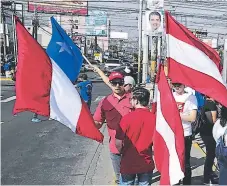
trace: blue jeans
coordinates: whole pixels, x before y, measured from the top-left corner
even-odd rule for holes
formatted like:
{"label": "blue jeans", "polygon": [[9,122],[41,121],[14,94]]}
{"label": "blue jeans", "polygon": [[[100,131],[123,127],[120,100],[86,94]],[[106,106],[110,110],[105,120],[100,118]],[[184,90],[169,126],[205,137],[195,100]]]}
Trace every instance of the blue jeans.
{"label": "blue jeans", "polygon": [[150,185],[152,180],[153,172],[153,171],[145,173],[133,174],[121,174],[121,183],[119,184],[124,185],[134,185],[135,183],[135,179],[137,175],[138,178],[138,183],[136,184],[141,185]]}
{"label": "blue jeans", "polygon": [[225,166],[224,165],[220,160],[218,160],[219,170],[219,185],[227,185],[227,167]]}
{"label": "blue jeans", "polygon": [[110,157],[112,161],[113,168],[115,173],[116,179],[116,183],[119,183],[120,181],[120,169],[121,155],[119,154],[110,153]]}

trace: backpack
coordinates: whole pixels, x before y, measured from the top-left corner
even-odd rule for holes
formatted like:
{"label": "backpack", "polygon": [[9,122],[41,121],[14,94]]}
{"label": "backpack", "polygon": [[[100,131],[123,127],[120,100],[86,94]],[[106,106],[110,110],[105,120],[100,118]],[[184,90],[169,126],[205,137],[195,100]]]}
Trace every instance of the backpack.
{"label": "backpack", "polygon": [[87,88],[87,92],[86,92],[88,96],[91,96],[92,92],[92,85],[91,84],[87,84],[86,86]]}
{"label": "backpack", "polygon": [[194,123],[193,121],[191,125],[192,125],[192,136],[194,139],[196,135],[200,132],[202,127],[205,123],[205,121],[204,116],[202,111],[197,111],[196,121],[195,119]]}
{"label": "backpack", "polygon": [[216,156],[219,161],[223,166],[227,168],[227,144],[225,144],[225,138],[227,135],[227,130],[226,128],[225,132],[218,140],[215,152],[216,154]]}

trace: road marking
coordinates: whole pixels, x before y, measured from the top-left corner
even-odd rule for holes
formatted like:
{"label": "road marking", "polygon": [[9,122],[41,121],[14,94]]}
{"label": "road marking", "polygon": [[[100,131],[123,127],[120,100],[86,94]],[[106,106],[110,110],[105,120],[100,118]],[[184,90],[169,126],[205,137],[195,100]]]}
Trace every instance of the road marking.
{"label": "road marking", "polygon": [[95,100],[94,102],[98,102],[106,96],[98,96]]}
{"label": "road marking", "polygon": [[12,78],[5,78],[1,77],[0,80],[3,81],[12,81]]}
{"label": "road marking", "polygon": [[7,98],[3,100],[1,100],[1,103],[5,103],[16,99],[16,96],[12,96],[12,97]]}

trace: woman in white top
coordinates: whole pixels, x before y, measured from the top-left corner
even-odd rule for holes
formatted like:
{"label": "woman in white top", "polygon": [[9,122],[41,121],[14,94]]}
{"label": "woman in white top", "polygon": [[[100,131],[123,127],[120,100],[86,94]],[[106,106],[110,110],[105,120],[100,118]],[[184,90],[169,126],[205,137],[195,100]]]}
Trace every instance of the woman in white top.
{"label": "woman in white top", "polygon": [[[221,118],[216,121],[214,126],[213,129],[213,136],[218,146],[220,144],[220,140],[223,140],[224,147],[224,151],[227,152],[227,108],[223,106],[222,105],[221,112]],[[220,169],[219,176],[219,185],[227,185],[227,156],[223,156],[221,159],[217,157],[218,161],[219,169]]]}

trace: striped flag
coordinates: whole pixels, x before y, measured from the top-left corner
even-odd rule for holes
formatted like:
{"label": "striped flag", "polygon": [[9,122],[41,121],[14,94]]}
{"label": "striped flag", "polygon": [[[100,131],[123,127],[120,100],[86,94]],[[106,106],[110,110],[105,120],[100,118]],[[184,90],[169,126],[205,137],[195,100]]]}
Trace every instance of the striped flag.
{"label": "striped flag", "polygon": [[166,11],[166,25],[167,47],[167,55],[169,70],[168,76],[170,77],[173,82],[178,82],[190,87],[195,90],[210,97],[214,99],[223,105],[227,106],[227,90],[224,82],[220,73],[221,68],[220,65],[220,58],[216,51],[201,41],[192,34],[186,27],[179,23]]}
{"label": "striped flag", "polygon": [[161,175],[160,185],[170,185],[177,184],[184,176],[184,135],[183,128],[180,117],[179,112],[177,108],[176,102],[169,86],[164,72],[163,66],[161,66],[159,73],[158,81],[157,86],[157,101],[156,124],[156,129],[154,135],[154,155],[156,166]]}
{"label": "striped flag", "polygon": [[52,17],[52,23],[54,28],[51,42],[55,42],[49,51],[50,55],[52,51],[56,55],[48,56],[44,49],[32,37],[19,20],[16,20],[16,29],[18,44],[18,59],[16,79],[16,101],[13,109],[14,114],[25,111],[30,111],[45,116],[49,117],[58,121],[69,128],[74,132],[85,137],[90,138],[99,142],[103,142],[103,136],[100,131],[96,127],[94,121],[86,104],[82,99],[72,83],[78,75],[82,62],[82,56],[79,50],[62,29]]}

